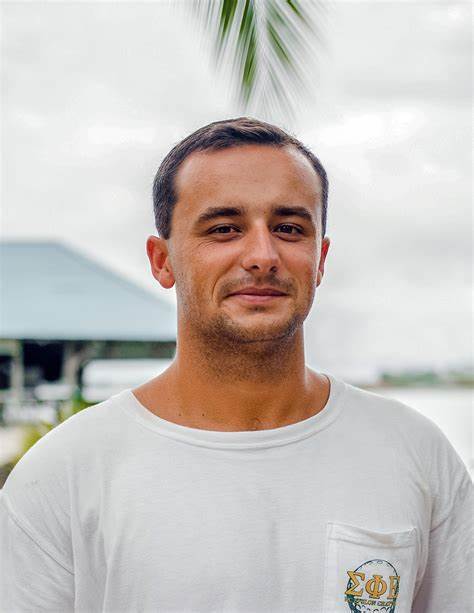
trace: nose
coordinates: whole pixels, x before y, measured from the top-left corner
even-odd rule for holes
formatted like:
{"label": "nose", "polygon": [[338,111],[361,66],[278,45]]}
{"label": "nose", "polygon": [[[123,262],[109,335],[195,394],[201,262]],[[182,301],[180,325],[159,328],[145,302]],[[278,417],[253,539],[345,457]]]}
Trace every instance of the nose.
{"label": "nose", "polygon": [[271,271],[276,272],[280,262],[280,257],[270,230],[264,225],[255,228],[247,234],[246,240],[241,243],[243,247],[242,266],[247,270],[258,269],[263,272]]}

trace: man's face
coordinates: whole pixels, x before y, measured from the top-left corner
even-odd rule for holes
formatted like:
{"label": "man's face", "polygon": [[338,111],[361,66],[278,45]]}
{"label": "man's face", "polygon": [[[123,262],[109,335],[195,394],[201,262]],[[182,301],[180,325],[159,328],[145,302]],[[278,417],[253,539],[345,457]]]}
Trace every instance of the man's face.
{"label": "man's face", "polygon": [[[312,306],[316,287],[322,279],[324,263],[330,239],[321,240],[321,182],[307,158],[293,147],[278,148],[270,146],[249,144],[218,151],[196,152],[189,156],[180,167],[174,182],[178,199],[173,212],[171,236],[167,242],[169,274],[166,281],[175,280],[178,302],[178,316],[183,319],[186,328],[214,341],[240,343],[272,341],[290,336],[301,327]],[[271,287],[286,294],[258,302],[229,294],[249,286]],[[215,209],[238,209],[218,212],[217,216],[202,219],[203,214],[215,212]],[[300,208],[305,216],[277,209]]]}

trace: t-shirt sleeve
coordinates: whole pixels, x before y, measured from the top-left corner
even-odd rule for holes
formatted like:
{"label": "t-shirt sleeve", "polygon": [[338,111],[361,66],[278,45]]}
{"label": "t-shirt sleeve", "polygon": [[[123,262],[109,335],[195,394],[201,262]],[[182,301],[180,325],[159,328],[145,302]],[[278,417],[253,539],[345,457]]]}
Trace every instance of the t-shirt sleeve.
{"label": "t-shirt sleeve", "polygon": [[66,568],[57,560],[53,557],[52,553],[43,548],[25,528],[11,510],[6,496],[0,492],[0,549],[1,553],[0,574],[0,610],[10,613],[37,612],[51,612],[66,613],[74,611],[74,576],[70,569]]}
{"label": "t-shirt sleeve", "polygon": [[467,468],[443,432],[433,423],[432,428],[433,436],[426,446],[428,452],[429,470],[433,499],[427,561],[422,580],[413,603],[412,613],[456,613],[473,611],[472,586],[472,536],[473,484]]}
{"label": "t-shirt sleeve", "polygon": [[65,613],[74,610],[74,568],[71,529],[70,475],[69,466],[71,451],[67,421],[57,426],[38,441],[27,451],[15,466],[6,481],[0,495],[0,611],[11,613],[58,611]]}

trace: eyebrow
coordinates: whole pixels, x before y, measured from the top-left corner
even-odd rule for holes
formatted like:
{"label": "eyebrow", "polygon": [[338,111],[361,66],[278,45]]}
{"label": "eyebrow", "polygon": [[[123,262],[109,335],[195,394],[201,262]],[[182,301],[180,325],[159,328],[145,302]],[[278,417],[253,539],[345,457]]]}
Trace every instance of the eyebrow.
{"label": "eyebrow", "polygon": [[[245,208],[238,206],[233,206],[219,207],[208,207],[204,212],[200,214],[196,221],[195,225],[200,226],[217,218],[224,217],[243,217],[245,214]],[[305,207],[299,206],[277,206],[272,209],[272,214],[279,217],[297,216],[308,221],[314,226],[314,222],[312,214]]]}

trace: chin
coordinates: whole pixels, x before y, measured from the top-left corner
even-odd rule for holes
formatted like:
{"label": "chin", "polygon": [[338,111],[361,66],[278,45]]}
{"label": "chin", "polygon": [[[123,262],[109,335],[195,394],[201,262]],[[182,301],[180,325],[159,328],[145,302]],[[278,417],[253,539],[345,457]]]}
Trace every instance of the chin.
{"label": "chin", "polygon": [[254,340],[269,341],[290,336],[295,332],[296,326],[293,319],[280,322],[275,322],[264,324],[245,325],[238,322],[228,328],[228,332],[236,338],[240,338],[243,340]]}

